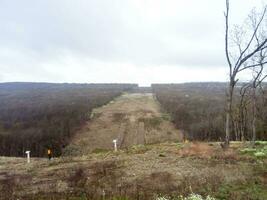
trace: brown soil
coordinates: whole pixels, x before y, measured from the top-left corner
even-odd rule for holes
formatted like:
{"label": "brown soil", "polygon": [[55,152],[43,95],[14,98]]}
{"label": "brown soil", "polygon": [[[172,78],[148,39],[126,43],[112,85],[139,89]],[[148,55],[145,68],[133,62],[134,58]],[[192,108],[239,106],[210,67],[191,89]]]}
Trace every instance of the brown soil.
{"label": "brown soil", "polygon": [[92,152],[107,149],[112,149],[113,145],[112,140],[117,139],[119,148],[125,148],[133,145],[144,144],[148,144],[169,141],[181,141],[181,134],[167,118],[161,113],[160,106],[151,93],[141,94],[135,93],[133,94],[124,94],[108,104],[100,108],[93,110],[92,118],[74,137],[71,143],[65,152],[65,155],[85,155]]}

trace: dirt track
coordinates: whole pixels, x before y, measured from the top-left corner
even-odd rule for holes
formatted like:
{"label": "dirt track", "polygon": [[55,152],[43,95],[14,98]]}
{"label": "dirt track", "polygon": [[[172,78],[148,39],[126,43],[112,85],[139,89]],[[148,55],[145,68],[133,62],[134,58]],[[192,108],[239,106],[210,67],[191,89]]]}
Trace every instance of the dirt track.
{"label": "dirt track", "polygon": [[168,115],[161,113],[160,106],[151,93],[143,94],[136,93],[134,94],[124,94],[108,104],[100,108],[95,109],[92,114],[92,119],[80,130],[78,132],[66,150],[68,155],[85,155],[93,151],[98,151],[106,149],[113,149],[112,139],[118,139],[118,148],[123,148],[139,144],[147,144],[168,141],[177,141],[181,140],[181,136],[179,132],[169,120]]}

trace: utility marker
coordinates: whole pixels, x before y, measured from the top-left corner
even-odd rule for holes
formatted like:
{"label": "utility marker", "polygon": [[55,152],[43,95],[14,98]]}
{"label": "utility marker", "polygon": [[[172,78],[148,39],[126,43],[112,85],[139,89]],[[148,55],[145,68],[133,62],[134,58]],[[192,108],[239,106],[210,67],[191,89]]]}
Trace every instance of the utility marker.
{"label": "utility marker", "polygon": [[30,163],[30,151],[26,151],[25,153],[27,154],[27,163]]}
{"label": "utility marker", "polygon": [[115,139],[113,140],[114,146],[114,151],[117,152],[117,139]]}

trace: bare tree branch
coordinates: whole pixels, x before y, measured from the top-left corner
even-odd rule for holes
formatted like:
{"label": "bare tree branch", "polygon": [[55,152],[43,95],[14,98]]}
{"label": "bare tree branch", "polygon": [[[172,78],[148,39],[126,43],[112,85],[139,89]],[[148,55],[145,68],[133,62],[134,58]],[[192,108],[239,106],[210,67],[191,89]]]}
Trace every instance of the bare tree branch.
{"label": "bare tree branch", "polygon": [[232,76],[232,65],[229,54],[229,43],[228,39],[229,31],[229,8],[230,10],[229,4],[229,0],[226,0],[226,11],[224,15],[225,15],[225,29],[226,27],[225,36],[225,51],[228,64],[230,68],[230,76]]}
{"label": "bare tree branch", "polygon": [[[247,46],[242,52],[239,57],[235,65],[235,68],[237,68],[241,66],[247,59],[242,59],[242,58],[244,54],[249,48],[252,42],[255,37],[260,26],[264,18],[266,11],[266,6],[259,21],[255,28],[255,29]],[[267,40],[266,40],[263,45],[267,42]],[[248,57],[248,58],[251,56],[247,56],[244,58]],[[250,54],[252,55],[255,53]],[[257,52],[256,50],[255,54]]]}
{"label": "bare tree branch", "polygon": [[240,72],[245,70],[251,68],[263,65],[267,64],[267,60],[266,62],[255,64],[247,66],[244,67],[238,70],[237,72]]}

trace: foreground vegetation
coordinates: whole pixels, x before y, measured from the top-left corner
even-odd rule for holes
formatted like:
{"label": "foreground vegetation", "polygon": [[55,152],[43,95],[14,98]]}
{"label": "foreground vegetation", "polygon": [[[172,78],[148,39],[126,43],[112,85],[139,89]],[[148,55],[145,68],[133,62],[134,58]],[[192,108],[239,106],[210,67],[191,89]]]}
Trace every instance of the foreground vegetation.
{"label": "foreground vegetation", "polygon": [[75,132],[84,122],[89,120],[92,109],[98,107],[107,103],[120,94],[136,86],[133,84],[61,84],[36,83],[2,83],[0,87],[0,155],[5,156],[24,156],[26,150],[31,150],[32,156],[45,156],[47,148],[52,148],[54,156],[59,156],[63,148],[68,144],[69,140]]}
{"label": "foreground vegetation", "polygon": [[[249,149],[250,143],[232,142],[228,151],[223,151],[218,143],[202,143],[168,143],[149,145],[139,145],[123,150],[117,152],[105,151],[101,151],[81,157],[66,157],[56,158],[50,162],[46,159],[38,158],[33,159],[31,164],[26,165],[25,160],[21,158],[14,158],[0,157],[0,190],[1,194],[0,199],[55,199],[59,200],[64,199],[77,200],[102,199],[125,200],[151,200],[195,200],[210,199],[214,198],[220,200],[263,200],[267,199],[267,156],[260,157],[244,149]],[[266,142],[257,142],[257,151],[265,151],[266,147]]]}

